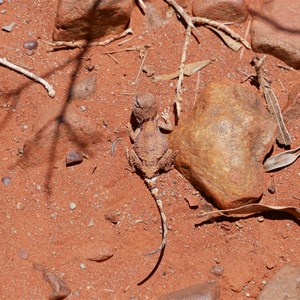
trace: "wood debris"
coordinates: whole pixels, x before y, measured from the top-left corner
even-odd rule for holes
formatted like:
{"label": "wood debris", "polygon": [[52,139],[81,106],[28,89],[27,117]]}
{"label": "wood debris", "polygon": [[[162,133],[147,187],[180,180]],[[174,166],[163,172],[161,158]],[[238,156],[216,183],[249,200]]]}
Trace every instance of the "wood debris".
{"label": "wood debris", "polygon": [[[272,206],[260,204],[251,204],[243,206],[242,206],[238,208],[221,210],[217,210],[209,212],[206,212],[198,216],[202,218],[210,219],[212,217],[217,217],[230,215],[228,216],[232,217],[240,217],[240,215],[248,215],[266,212],[269,211],[284,212],[289,214],[292,215],[299,220],[300,220],[300,208],[298,208],[290,206]],[[200,222],[206,222],[204,221],[206,220],[202,221]]]}
{"label": "wood debris", "polygon": [[296,161],[299,156],[300,158],[300,146],[297,148],[292,150],[286,151],[271,157],[266,160],[263,166],[266,171],[271,171],[277,169],[282,168],[291,164]]}
{"label": "wood debris", "polygon": [[106,40],[99,42],[92,42],[88,43],[86,40],[70,41],[64,41],[44,42],[46,43],[53,47],[54,48],[52,48],[48,50],[49,52],[62,49],[69,48],[77,48],[81,49],[85,47],[98,46],[105,46],[110,43],[111,43],[116,40],[120,39],[128,35],[129,34],[133,34],[133,30],[130,28],[128,28],[120,34],[112,37]]}
{"label": "wood debris", "polygon": [[265,79],[262,68],[263,63],[267,55],[264,55],[260,57],[257,56],[252,59],[255,69],[257,76],[257,80],[259,85],[259,89],[261,90],[265,98],[267,105],[268,109],[278,125],[279,131],[277,138],[278,143],[287,146],[291,145],[291,138],[289,133],[285,125],[277,98],[268,81]]}
{"label": "wood debris", "polygon": [[48,94],[52,99],[55,95],[55,91],[52,85],[50,85],[47,81],[35,74],[27,70],[23,69],[23,68],[12,63],[8,61],[4,58],[0,58],[0,64],[9,68],[17,72],[21,73],[30,78],[43,85],[48,92]]}
{"label": "wood debris", "polygon": [[[186,76],[190,76],[210,64],[214,60],[206,60],[204,61],[199,61],[185,65],[183,69],[183,74]],[[157,75],[152,77],[152,79],[154,82],[171,80],[177,78],[179,75],[179,70],[177,71],[169,74]]]}

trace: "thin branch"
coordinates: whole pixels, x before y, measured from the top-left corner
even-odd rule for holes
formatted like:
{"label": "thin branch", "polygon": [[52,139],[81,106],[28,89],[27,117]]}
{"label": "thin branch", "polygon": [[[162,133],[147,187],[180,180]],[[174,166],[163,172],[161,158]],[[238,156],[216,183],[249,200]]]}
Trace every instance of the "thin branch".
{"label": "thin branch", "polygon": [[192,17],[191,19],[193,23],[194,23],[206,26],[207,25],[211,26],[226,33],[234,39],[238,41],[242,44],[248,49],[251,49],[251,47],[249,43],[243,38],[238,34],[225,25],[219,22],[205,18],[199,17]]}
{"label": "thin branch", "polygon": [[133,84],[137,84],[139,77],[145,62],[146,58],[148,54],[148,49],[149,51],[150,46],[146,45],[145,48],[145,52],[143,56],[142,63],[141,61],[140,67],[137,74],[135,81],[134,80]]}
{"label": "thin branch", "polygon": [[179,119],[180,114],[181,110],[182,96],[182,84],[184,76],[184,70],[186,59],[188,46],[190,42],[190,38],[192,29],[190,26],[188,26],[186,32],[185,42],[183,48],[181,60],[181,63],[179,69],[179,77],[177,83],[176,89],[175,102],[177,118]]}
{"label": "thin branch", "polygon": [[177,12],[184,20],[186,24],[190,27],[194,29],[196,29],[191,18],[179,4],[174,0],[163,0],[167,3],[174,8]]}
{"label": "thin branch", "polygon": [[87,44],[86,40],[70,41],[60,41],[48,42],[44,42],[52,46],[53,48],[48,50],[48,51],[52,51],[60,49],[69,48],[78,48],[80,49],[86,46],[90,47],[93,46],[104,46],[114,41],[122,38],[128,35],[129,34],[133,34],[133,30],[130,28],[128,28],[120,34],[112,37],[106,40],[99,42],[92,42]]}
{"label": "thin branch", "polygon": [[30,78],[43,85],[48,92],[49,96],[53,98],[55,95],[55,91],[52,85],[50,85],[47,81],[35,74],[16,65],[8,61],[4,58],[0,58],[0,64],[1,64],[17,72],[21,73]]}

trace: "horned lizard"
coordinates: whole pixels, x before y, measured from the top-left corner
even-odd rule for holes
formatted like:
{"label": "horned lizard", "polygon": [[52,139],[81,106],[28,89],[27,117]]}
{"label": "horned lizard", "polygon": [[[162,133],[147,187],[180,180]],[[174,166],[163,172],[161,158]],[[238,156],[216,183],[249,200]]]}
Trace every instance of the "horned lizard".
{"label": "horned lizard", "polygon": [[165,247],[167,240],[167,230],[166,217],[161,200],[158,194],[158,190],[156,186],[157,178],[160,171],[168,171],[172,168],[172,164],[177,152],[170,149],[169,148],[168,138],[159,130],[173,131],[173,127],[170,119],[170,115],[166,109],[161,115],[162,120],[161,121],[157,115],[158,107],[156,100],[152,94],[146,93],[135,95],[133,113],[138,123],[137,129],[133,130],[130,122],[127,126],[131,139],[133,142],[133,149],[129,151],[126,151],[127,158],[129,162],[131,172],[140,171],[147,187],[154,198],[160,212],[163,230],[162,242],[157,249],[147,254],[148,255],[154,254],[159,252]]}

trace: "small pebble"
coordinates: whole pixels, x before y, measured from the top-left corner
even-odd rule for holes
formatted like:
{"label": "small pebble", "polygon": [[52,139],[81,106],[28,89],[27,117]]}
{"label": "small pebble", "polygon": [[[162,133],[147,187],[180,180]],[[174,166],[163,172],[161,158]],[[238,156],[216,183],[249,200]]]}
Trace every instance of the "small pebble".
{"label": "small pebble", "polygon": [[211,269],[211,273],[217,276],[218,276],[222,275],[224,271],[224,267],[223,267],[220,265],[214,265]]}
{"label": "small pebble", "polygon": [[5,24],[2,28],[2,30],[7,32],[11,32],[13,28],[16,24],[17,23],[11,22],[10,24],[6,25]]}
{"label": "small pebble", "polygon": [[88,224],[87,226],[90,227],[94,226],[94,222],[93,219],[91,219]]}
{"label": "small pebble", "polygon": [[58,214],[56,213],[51,213],[50,215],[52,219],[56,219]]}
{"label": "small pebble", "polygon": [[270,194],[274,194],[276,191],[275,187],[272,185],[268,187],[268,191]]}
{"label": "small pebble", "polygon": [[6,186],[8,186],[10,184],[11,180],[12,179],[8,176],[4,176],[1,181],[2,181],[2,183]]}
{"label": "small pebble", "polygon": [[36,40],[29,40],[25,42],[24,42],[23,46],[25,49],[34,50],[38,48],[38,41]]}
{"label": "small pebble", "polygon": [[80,110],[81,112],[85,112],[86,110],[86,106],[82,105],[81,107],[80,105]]}
{"label": "small pebble", "polygon": [[76,165],[81,163],[82,162],[84,157],[88,157],[81,151],[72,150],[67,154],[65,163],[67,167]]}
{"label": "small pebble", "polygon": [[18,254],[19,258],[24,259],[22,260],[27,260],[28,259],[28,255],[27,251],[23,249],[19,249]]}
{"label": "small pebble", "polygon": [[0,13],[5,14],[6,12],[6,10],[4,9],[0,11],[2,12]]}
{"label": "small pebble", "polygon": [[108,212],[110,213],[105,214],[105,219],[109,221],[114,224],[117,224],[119,220],[119,218],[116,212]]}
{"label": "small pebble", "polygon": [[90,64],[85,66],[86,70],[90,72],[94,69],[94,65]]}
{"label": "small pebble", "polygon": [[83,270],[87,269],[86,268],[86,265],[83,263],[80,264],[80,269]]}
{"label": "small pebble", "polygon": [[264,221],[264,217],[262,216],[260,216],[257,218],[258,222],[263,222]]}
{"label": "small pebble", "polygon": [[71,210],[73,210],[78,206],[73,202],[71,202],[69,206]]}

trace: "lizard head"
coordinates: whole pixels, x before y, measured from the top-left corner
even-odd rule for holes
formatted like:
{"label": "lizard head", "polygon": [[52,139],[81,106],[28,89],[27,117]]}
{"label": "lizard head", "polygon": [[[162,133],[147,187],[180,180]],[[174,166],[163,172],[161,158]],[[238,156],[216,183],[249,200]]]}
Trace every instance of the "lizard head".
{"label": "lizard head", "polygon": [[139,123],[142,123],[149,120],[154,119],[157,115],[158,110],[158,106],[157,102],[155,98],[152,94],[148,93],[140,93],[142,94],[137,94],[134,99],[134,106],[133,111],[136,118]]}

